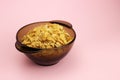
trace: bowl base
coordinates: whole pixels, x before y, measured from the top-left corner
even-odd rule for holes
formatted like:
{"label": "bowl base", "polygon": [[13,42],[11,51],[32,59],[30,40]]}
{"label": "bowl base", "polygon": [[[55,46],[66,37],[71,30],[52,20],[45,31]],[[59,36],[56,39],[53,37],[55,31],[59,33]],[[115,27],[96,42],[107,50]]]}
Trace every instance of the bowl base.
{"label": "bowl base", "polygon": [[51,66],[57,64],[59,61],[51,63],[43,63],[33,62],[41,66]]}

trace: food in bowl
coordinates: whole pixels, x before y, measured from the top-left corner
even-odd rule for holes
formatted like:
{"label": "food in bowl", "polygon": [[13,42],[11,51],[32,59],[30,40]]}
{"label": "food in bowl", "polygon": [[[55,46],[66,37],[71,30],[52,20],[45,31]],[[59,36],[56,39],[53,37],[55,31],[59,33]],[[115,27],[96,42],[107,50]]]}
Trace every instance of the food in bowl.
{"label": "food in bowl", "polygon": [[22,44],[23,44],[29,47],[36,48],[54,48],[59,47],[63,45],[65,45],[72,41],[73,37],[71,36],[70,35],[67,31],[64,30],[62,25],[54,23],[47,23],[45,24],[44,24],[37,26],[31,30],[25,35],[23,36],[22,40]]}

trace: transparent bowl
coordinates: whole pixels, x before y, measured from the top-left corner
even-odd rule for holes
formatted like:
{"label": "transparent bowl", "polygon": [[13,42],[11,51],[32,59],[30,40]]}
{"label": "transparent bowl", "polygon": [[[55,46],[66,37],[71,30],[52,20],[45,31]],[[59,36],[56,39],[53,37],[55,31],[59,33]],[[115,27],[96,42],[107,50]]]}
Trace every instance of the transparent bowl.
{"label": "transparent bowl", "polygon": [[[68,22],[60,20],[51,20],[53,21],[48,21],[38,22],[32,23],[24,26],[20,29],[18,31],[16,35],[16,41],[15,45],[16,49],[23,53],[30,59],[34,62],[40,65],[47,66],[55,64],[59,62],[62,58],[66,56],[72,47],[74,42],[76,38],[76,34],[72,27],[72,25]],[[41,49],[29,47],[25,45],[24,46],[21,42],[22,37],[26,34],[27,34],[28,31],[39,25],[44,24],[46,23],[56,23],[62,25],[63,25],[64,29],[73,37],[73,40],[67,44],[60,47],[47,49]]]}

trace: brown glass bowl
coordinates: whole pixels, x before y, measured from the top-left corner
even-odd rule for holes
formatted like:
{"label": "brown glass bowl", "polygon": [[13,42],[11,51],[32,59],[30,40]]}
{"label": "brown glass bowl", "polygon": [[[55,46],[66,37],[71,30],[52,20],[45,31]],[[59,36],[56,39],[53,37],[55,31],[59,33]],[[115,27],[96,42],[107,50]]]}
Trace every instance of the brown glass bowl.
{"label": "brown glass bowl", "polygon": [[[19,30],[18,31],[16,35],[16,40],[17,40],[15,44],[16,49],[23,53],[34,62],[40,65],[42,65],[46,66],[55,64],[59,62],[70,50],[73,45],[74,42],[76,38],[76,34],[72,27],[72,25],[68,22],[60,20],[52,20],[54,21],[49,21],[37,22],[29,24],[25,26],[24,26]],[[24,46],[21,42],[22,37],[27,34],[28,31],[39,25],[44,24],[46,23],[56,23],[62,25],[67,32],[73,37],[73,40],[67,44],[60,47],[47,49],[41,49],[29,47],[25,45]]]}

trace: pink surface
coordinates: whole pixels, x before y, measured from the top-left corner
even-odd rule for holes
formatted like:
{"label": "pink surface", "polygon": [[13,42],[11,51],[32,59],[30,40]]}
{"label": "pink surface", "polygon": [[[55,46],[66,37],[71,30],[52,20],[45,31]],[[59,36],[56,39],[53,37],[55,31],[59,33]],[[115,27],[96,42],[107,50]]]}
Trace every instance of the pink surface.
{"label": "pink surface", "polygon": [[[0,25],[1,29],[0,34],[0,49],[1,53],[0,58],[0,80],[120,80],[120,0],[0,0]],[[26,56],[15,49],[14,45],[16,40],[15,37],[17,30],[23,26],[30,23],[38,21],[54,20],[55,19],[65,20],[72,23],[75,30],[77,34],[77,37],[74,45],[72,49],[67,56],[63,59],[57,64],[52,66],[45,67],[37,65],[30,61]]]}

